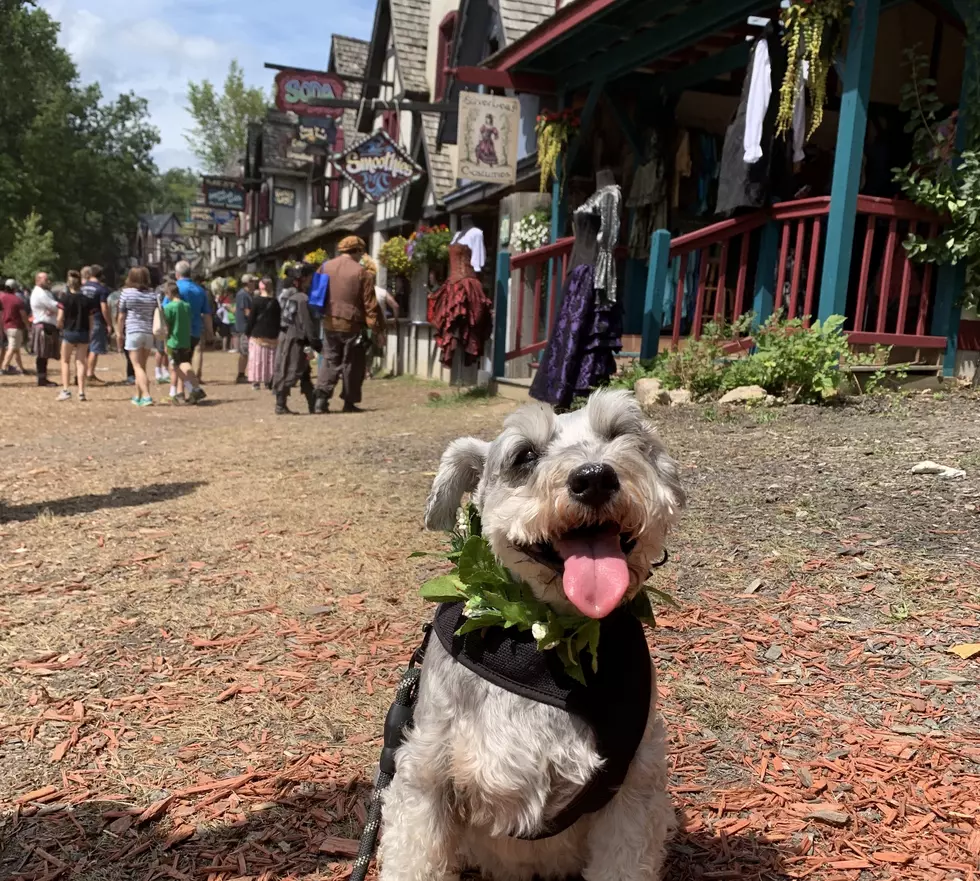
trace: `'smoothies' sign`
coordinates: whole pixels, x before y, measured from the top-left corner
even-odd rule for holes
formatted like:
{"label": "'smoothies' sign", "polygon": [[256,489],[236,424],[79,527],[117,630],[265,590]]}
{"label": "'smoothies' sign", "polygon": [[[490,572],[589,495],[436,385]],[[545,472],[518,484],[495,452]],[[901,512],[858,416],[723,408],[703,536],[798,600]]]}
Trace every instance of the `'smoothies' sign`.
{"label": "'smoothies' sign", "polygon": [[341,155],[338,162],[341,172],[371,201],[377,203],[388,199],[418,179],[424,171],[385,131],[377,131]]}

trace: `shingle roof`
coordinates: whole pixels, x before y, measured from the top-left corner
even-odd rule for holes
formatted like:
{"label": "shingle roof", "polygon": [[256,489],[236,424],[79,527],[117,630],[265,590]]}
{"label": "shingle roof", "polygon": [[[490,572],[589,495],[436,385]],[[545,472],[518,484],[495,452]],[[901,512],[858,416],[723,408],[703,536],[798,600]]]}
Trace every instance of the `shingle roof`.
{"label": "shingle roof", "polygon": [[555,14],[556,9],[553,0],[498,0],[500,14],[505,34],[505,38],[508,45],[521,38],[533,28],[549,17]]}
{"label": "shingle roof", "polygon": [[439,115],[432,113],[421,113],[425,149],[431,185],[438,202],[442,203],[446,194],[453,190],[456,185],[455,172],[446,147],[436,150],[439,124]]}
{"label": "shingle roof", "polygon": [[146,226],[149,232],[156,236],[160,236],[168,223],[173,219],[178,222],[175,214],[171,213],[159,213],[157,214],[142,214],[139,218],[141,224]]}
{"label": "shingle roof", "polygon": [[428,93],[429,86],[426,79],[426,61],[430,7],[429,0],[389,0],[391,11],[392,34],[397,62],[404,89],[411,91]]}
{"label": "shingle roof", "polygon": [[[332,38],[330,62],[330,69],[342,77],[352,76],[359,77],[365,76],[370,44],[366,41],[335,34]],[[357,140],[357,113],[355,109],[348,108],[343,111],[341,121],[345,146],[349,146]],[[348,80],[345,84],[345,98],[356,100],[360,99],[362,92],[362,83]]]}

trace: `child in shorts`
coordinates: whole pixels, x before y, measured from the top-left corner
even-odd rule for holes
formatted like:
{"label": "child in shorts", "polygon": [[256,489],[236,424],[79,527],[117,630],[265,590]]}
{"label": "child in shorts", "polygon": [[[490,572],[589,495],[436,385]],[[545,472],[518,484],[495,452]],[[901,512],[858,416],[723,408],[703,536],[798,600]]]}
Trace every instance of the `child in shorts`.
{"label": "child in shorts", "polygon": [[[175,283],[169,282],[166,286],[166,300],[163,309],[169,332],[167,342],[167,349],[175,382],[171,387],[171,402],[175,404],[187,403],[196,404],[207,396],[201,387],[192,367],[193,353],[190,334],[191,316],[189,304],[181,298],[179,289]],[[177,380],[182,384],[185,397],[180,397],[176,384]]]}

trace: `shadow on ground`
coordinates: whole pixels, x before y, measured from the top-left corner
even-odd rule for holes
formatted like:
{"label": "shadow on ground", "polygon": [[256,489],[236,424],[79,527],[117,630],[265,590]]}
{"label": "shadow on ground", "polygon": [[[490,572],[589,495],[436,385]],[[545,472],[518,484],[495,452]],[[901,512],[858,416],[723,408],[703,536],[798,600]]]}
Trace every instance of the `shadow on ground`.
{"label": "shadow on ground", "polygon": [[[168,816],[159,824],[152,815],[140,824],[141,809],[115,801],[88,802],[31,816],[0,815],[0,877],[12,881],[39,881],[63,876],[78,881],[126,881],[145,878],[197,879],[204,877],[261,877],[267,881],[290,878],[346,879],[361,828],[357,817],[371,793],[364,781],[341,787],[320,787],[264,803],[242,804],[239,819],[228,823],[226,811],[221,822],[185,822]],[[700,881],[704,879],[738,879],[742,881],[781,881],[786,878],[782,854],[775,844],[755,835],[726,837],[702,833],[678,835],[671,846],[663,881]],[[465,873],[466,881],[478,881],[478,875]],[[172,806],[165,804],[158,813],[166,813]]]}
{"label": "shadow on ground", "polygon": [[91,513],[100,510],[134,507],[166,501],[190,494],[198,488],[207,484],[206,480],[186,482],[160,483],[138,488],[130,487],[114,488],[105,494],[88,494],[21,505],[8,505],[0,502],[0,522],[13,521],[32,521],[45,511],[54,516],[68,516]]}

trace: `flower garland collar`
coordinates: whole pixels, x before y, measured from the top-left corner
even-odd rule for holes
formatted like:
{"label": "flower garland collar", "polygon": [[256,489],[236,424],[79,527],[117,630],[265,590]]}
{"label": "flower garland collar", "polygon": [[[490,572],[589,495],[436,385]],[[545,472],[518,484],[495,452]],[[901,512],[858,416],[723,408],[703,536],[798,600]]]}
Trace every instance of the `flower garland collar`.
{"label": "flower garland collar", "polygon": [[[451,548],[446,558],[455,565],[450,572],[432,579],[422,586],[420,593],[423,599],[438,603],[464,602],[464,622],[456,634],[461,635],[494,627],[515,628],[520,632],[531,631],[539,651],[556,651],[567,674],[581,684],[586,685],[583,656],[587,651],[593,673],[597,671],[601,621],[577,614],[560,614],[535,597],[530,585],[516,579],[497,559],[483,535],[479,514],[470,503],[461,512],[460,523],[451,535]],[[653,588],[647,587],[638,593],[628,605],[630,612],[641,622],[656,626],[650,595],[672,605],[677,605],[669,595]],[[429,555],[419,551],[413,557]]]}

